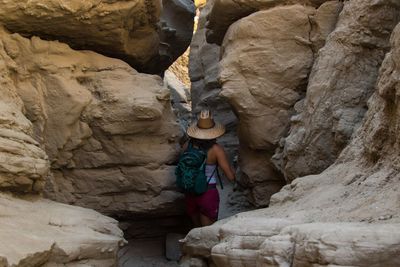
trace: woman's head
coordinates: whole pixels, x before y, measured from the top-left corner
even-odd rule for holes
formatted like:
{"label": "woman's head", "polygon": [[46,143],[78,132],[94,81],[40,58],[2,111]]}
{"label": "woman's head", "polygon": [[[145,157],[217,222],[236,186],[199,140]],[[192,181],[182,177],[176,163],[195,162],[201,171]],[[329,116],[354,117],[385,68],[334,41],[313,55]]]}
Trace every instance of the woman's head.
{"label": "woman's head", "polygon": [[199,119],[194,123],[190,125],[187,131],[188,136],[192,138],[192,139],[203,140],[214,140],[219,137],[223,135],[225,132],[225,127],[221,124],[214,121],[209,110],[203,110],[200,114]]}

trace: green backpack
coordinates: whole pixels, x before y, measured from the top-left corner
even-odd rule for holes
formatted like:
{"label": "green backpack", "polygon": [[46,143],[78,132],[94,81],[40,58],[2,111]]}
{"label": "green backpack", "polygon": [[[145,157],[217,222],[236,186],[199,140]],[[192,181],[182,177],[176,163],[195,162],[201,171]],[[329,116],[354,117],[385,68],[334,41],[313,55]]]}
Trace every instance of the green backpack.
{"label": "green backpack", "polygon": [[176,183],[178,187],[182,189],[186,193],[191,193],[199,195],[207,191],[209,182],[211,178],[211,176],[208,180],[205,173],[205,169],[207,157],[207,152],[200,149],[194,148],[190,142],[189,145],[185,152],[180,156],[179,161],[175,170],[176,179]]}

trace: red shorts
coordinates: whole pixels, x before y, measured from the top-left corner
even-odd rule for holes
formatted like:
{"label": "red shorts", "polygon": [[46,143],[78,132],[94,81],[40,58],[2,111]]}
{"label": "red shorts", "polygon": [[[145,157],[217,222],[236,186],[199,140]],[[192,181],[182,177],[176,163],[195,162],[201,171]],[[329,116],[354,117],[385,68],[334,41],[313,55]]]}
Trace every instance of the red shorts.
{"label": "red shorts", "polygon": [[195,215],[200,213],[206,216],[212,220],[218,220],[219,204],[219,194],[217,189],[208,189],[204,194],[200,195],[186,194],[185,198],[186,206],[186,210],[189,216]]}

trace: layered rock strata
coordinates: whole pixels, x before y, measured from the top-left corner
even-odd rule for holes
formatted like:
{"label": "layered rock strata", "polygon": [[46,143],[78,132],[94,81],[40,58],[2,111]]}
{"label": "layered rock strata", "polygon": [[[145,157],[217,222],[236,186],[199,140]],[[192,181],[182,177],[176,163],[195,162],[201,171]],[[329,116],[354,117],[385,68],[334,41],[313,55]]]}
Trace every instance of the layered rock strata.
{"label": "layered rock strata", "polygon": [[332,164],[343,149],[351,139],[354,132],[358,128],[367,109],[366,104],[368,99],[374,91],[379,68],[385,54],[388,50],[390,34],[400,18],[399,2],[383,1],[379,3],[365,3],[365,1],[351,1],[346,3],[336,28],[329,37],[325,46],[320,51],[309,80],[306,97],[303,102],[298,104],[298,114],[291,119],[291,130],[283,145],[283,155],[276,155],[275,158],[282,158],[281,170],[289,182],[299,176],[319,173]]}
{"label": "layered rock strata", "polygon": [[33,128],[31,122],[23,115],[24,105],[16,92],[16,88],[12,78],[12,71],[7,68],[5,61],[7,58],[4,52],[4,47],[2,44],[0,50],[0,55],[2,63],[0,67],[2,89],[0,92],[0,156],[0,191],[31,192],[42,192],[46,177],[49,170],[49,164],[47,155],[40,147],[39,143],[32,138]]}
{"label": "layered rock strata", "polygon": [[[176,142],[180,134],[179,128],[171,111],[169,91],[163,87],[161,78],[154,76],[140,74],[121,61],[107,58],[92,52],[75,52],[65,44],[45,41],[38,38],[26,39],[17,34],[11,35],[3,30],[1,36],[3,47],[2,53],[6,68],[11,74],[16,90],[24,105],[27,118],[33,122],[33,137],[42,145],[50,160],[52,171],[46,189],[46,195],[58,201],[93,208],[106,214],[141,213],[157,210],[167,213],[172,210],[176,215],[182,211],[174,205],[180,194],[174,191],[173,167],[168,165],[174,162],[177,152]],[[47,160],[37,167],[37,172],[44,172],[39,167],[46,166]],[[43,152],[37,156],[46,158]]]}
{"label": "layered rock strata", "polygon": [[1,193],[0,198],[1,215],[0,220],[0,267],[19,266],[100,266],[117,266],[117,254],[119,247],[125,243],[116,221],[91,210],[65,205],[47,200],[36,199],[32,201],[17,199]]}
{"label": "layered rock strata", "polygon": [[[197,260],[199,265],[211,262],[216,266],[376,266],[396,267],[400,264],[397,255],[400,251],[400,217],[398,211],[398,193],[400,189],[398,161],[399,144],[398,140],[399,108],[399,67],[395,60],[400,56],[400,23],[394,31],[391,38],[392,50],[386,56],[380,69],[377,86],[374,93],[368,102],[368,110],[362,125],[357,131],[357,135],[342,153],[336,163],[321,174],[296,179],[272,197],[270,208],[242,214],[220,222],[210,227],[192,230],[186,238],[185,250],[187,255],[186,262]],[[370,6],[371,1],[353,1],[359,3],[354,8]],[[384,3],[390,6],[394,2],[386,1]]]}
{"label": "layered rock strata", "polygon": [[0,22],[10,31],[52,40],[59,40],[70,45],[76,49],[89,49],[113,57],[122,59],[139,70],[151,73],[161,73],[171,65],[179,55],[185,51],[190,42],[193,28],[194,8],[192,1],[159,0],[97,1],[99,0],[77,1],[51,0],[41,1],[13,1],[0,1]]}
{"label": "layered rock strata", "polygon": [[242,174],[242,183],[246,186],[252,188],[251,197],[253,203],[258,206],[268,205],[270,196],[281,188],[285,183],[283,176],[279,173],[270,160],[281,139],[286,135],[290,125],[290,119],[294,112],[294,104],[304,96],[309,73],[316,55],[315,51],[322,45],[326,37],[333,28],[342,5],[339,1],[332,1],[324,4],[318,9],[300,5],[277,7],[255,13],[234,23],[229,29],[225,37],[222,49],[219,78],[222,85],[221,95],[228,99],[239,119],[238,133],[240,142],[240,163]]}

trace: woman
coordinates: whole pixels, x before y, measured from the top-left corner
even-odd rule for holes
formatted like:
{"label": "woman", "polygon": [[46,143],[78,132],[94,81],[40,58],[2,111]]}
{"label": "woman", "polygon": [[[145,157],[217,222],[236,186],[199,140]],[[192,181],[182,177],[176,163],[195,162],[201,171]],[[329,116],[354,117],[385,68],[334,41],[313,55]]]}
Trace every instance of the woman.
{"label": "woman", "polygon": [[225,133],[225,127],[219,123],[215,123],[209,111],[207,110],[202,111],[197,122],[189,126],[187,130],[187,134],[191,139],[182,147],[185,151],[188,147],[190,142],[194,148],[199,148],[207,152],[206,169],[205,168],[206,175],[209,181],[208,189],[203,195],[186,194],[185,199],[187,212],[196,227],[201,226],[207,226],[212,224],[218,219],[219,205],[219,194],[216,186],[218,173],[217,168],[220,167],[223,171],[226,177],[231,181],[235,181],[235,173],[234,168],[230,166],[225,152],[222,146],[216,143],[216,139]]}

